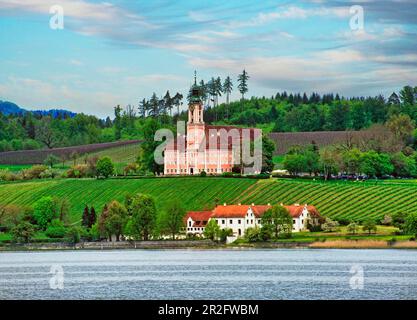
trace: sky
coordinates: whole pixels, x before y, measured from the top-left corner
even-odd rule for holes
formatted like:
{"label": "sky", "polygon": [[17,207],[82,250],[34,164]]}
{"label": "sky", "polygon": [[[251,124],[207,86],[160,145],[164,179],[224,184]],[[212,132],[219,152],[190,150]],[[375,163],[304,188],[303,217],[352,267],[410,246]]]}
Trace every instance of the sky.
{"label": "sky", "polygon": [[[104,117],[112,114],[114,106],[131,104],[137,107],[139,101],[156,93],[161,97],[168,89],[173,94],[178,92],[186,93],[193,80],[194,69],[200,79],[208,80],[213,76],[232,77],[236,89],[236,76],[244,69],[250,74],[249,96],[270,96],[279,91],[298,92],[340,93],[345,96],[373,95],[382,94],[386,96],[406,85],[417,86],[417,0],[359,0],[355,1],[341,0],[279,1],[227,0],[196,1],[184,0],[109,0],[105,2],[93,0],[0,0],[0,100],[12,101],[27,109],[62,108]],[[50,28],[57,22],[56,11],[49,11],[56,5],[63,9],[63,29]],[[240,96],[235,88],[232,98],[237,100]],[[363,8],[363,21],[358,10],[355,5]]]}

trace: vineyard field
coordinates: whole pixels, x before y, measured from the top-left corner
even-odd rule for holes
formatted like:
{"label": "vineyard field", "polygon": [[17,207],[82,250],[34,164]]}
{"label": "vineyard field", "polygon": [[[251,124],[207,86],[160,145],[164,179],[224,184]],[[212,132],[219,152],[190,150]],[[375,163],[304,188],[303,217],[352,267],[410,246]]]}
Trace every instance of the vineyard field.
{"label": "vineyard field", "polygon": [[229,202],[236,198],[257,181],[252,179],[235,179],[209,178],[205,179],[193,178],[170,178],[168,179],[114,179],[104,180],[86,179],[82,180],[70,179],[13,183],[0,185],[0,205],[15,204],[15,205],[32,206],[41,196],[53,196],[61,198],[67,198],[71,204],[71,221],[78,221],[81,217],[85,205],[94,206],[96,210],[101,212],[102,207],[107,203],[113,200],[123,201],[127,194],[145,193],[154,196],[159,208],[163,208],[166,203],[173,200],[180,200],[186,210],[199,210],[213,207],[217,198],[220,203]]}

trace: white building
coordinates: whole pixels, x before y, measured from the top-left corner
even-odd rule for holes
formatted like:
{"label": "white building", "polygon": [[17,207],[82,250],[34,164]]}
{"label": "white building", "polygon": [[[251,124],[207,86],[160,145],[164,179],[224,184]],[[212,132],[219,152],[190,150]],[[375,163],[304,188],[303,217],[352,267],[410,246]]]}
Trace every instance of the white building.
{"label": "white building", "polygon": [[[185,218],[187,234],[202,236],[208,221],[214,218],[221,229],[232,229],[234,237],[243,237],[248,228],[262,227],[261,222],[262,217],[265,212],[273,206],[269,205],[225,205],[218,206],[212,211],[188,212]],[[317,210],[314,206],[294,204],[296,205],[284,206],[293,218],[293,232],[298,232],[306,230],[307,222],[309,217],[319,218],[320,216]]]}

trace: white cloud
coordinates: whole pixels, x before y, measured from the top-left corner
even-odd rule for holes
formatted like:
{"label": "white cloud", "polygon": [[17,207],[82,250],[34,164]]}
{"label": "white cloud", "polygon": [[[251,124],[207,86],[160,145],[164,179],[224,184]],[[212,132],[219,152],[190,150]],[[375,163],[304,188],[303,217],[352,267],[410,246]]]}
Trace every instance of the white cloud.
{"label": "white cloud", "polygon": [[[321,92],[337,92],[347,95],[362,95],[384,93],[388,93],[394,87],[398,87],[407,83],[417,83],[417,70],[408,66],[394,65],[386,65],[385,61],[392,61],[392,57],[365,55],[360,52],[353,50],[337,49],[339,50],[329,50],[312,54],[306,57],[256,57],[239,60],[227,59],[204,59],[200,58],[190,59],[190,64],[195,67],[213,70],[227,74],[237,75],[244,68],[248,71],[251,77],[252,86],[260,88],[273,90],[302,91],[310,92],[314,91]],[[417,61],[417,55],[409,55],[395,58],[398,62],[405,59],[409,61]]]}
{"label": "white cloud", "polygon": [[333,16],[339,18],[345,18],[350,16],[349,7],[338,7],[328,8],[324,7],[314,8],[304,8],[296,6],[288,6],[290,7],[283,8],[281,7],[274,11],[266,13],[260,13],[255,17],[247,21],[234,21],[229,24],[229,27],[238,28],[260,26],[277,20],[284,19],[304,19],[315,16]]}

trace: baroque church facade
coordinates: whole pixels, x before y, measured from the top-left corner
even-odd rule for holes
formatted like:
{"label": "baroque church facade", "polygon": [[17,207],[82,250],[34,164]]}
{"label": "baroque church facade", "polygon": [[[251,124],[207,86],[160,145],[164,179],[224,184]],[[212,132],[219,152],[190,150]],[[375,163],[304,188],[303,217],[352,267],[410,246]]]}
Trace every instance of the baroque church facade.
{"label": "baroque church facade", "polygon": [[[244,129],[231,126],[219,126],[207,125],[204,121],[204,106],[201,98],[202,94],[201,89],[197,84],[196,78],[194,84],[191,89],[191,95],[188,110],[188,120],[185,134],[178,133],[176,139],[168,143],[165,149],[164,156],[164,175],[200,175],[203,171],[210,175],[220,175],[226,172],[232,172],[234,166],[241,165],[241,160],[243,149],[244,141],[253,141],[263,135],[261,129],[251,128]],[[260,169],[252,173],[260,173]]]}

